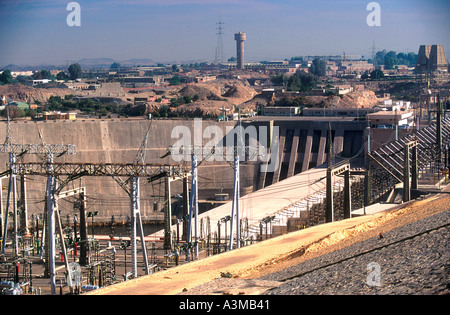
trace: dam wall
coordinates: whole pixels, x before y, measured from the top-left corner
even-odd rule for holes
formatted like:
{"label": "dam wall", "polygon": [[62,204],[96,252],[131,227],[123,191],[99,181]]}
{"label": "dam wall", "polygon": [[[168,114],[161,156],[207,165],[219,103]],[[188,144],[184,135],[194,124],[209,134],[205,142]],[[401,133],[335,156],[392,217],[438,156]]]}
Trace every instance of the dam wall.
{"label": "dam wall", "polygon": [[[64,163],[133,163],[147,131],[149,135],[145,155],[145,163],[164,164],[185,164],[189,170],[191,163],[189,155],[182,160],[166,153],[170,148],[180,140],[189,144],[206,146],[230,144],[226,136],[238,125],[237,121],[218,122],[211,120],[155,120],[133,119],[81,119],[72,121],[14,121],[10,123],[11,136],[15,144],[40,144],[39,129],[46,144],[71,144],[76,146],[76,154],[55,157],[55,162]],[[327,142],[330,126],[332,135],[334,156],[345,158],[361,155],[361,150],[364,146],[366,122],[357,122],[347,119],[332,121],[323,121],[319,119],[302,117],[292,118],[263,117],[259,119],[245,120],[241,123],[245,133],[256,129],[257,140],[269,145],[275,136],[278,140],[279,168],[269,172],[261,172],[261,166],[270,162],[261,160],[257,158],[249,162],[242,162],[240,166],[240,178],[241,196],[248,194],[325,163],[327,158]],[[69,183],[64,191],[80,187],[86,187],[87,212],[98,211],[96,222],[108,222],[113,214],[116,221],[126,221],[130,208],[130,199],[123,189],[111,177],[89,177],[85,176]],[[233,186],[233,175],[232,160],[212,158],[205,160],[199,157],[199,200],[203,211],[225,202],[215,202],[216,194],[228,194],[231,201]],[[144,220],[163,221],[164,184],[162,180],[149,183],[146,178],[141,178],[141,212]],[[43,213],[46,177],[42,176],[26,176],[28,216]],[[181,216],[182,181],[171,182],[172,214]],[[77,201],[73,197],[60,200],[59,204],[63,221],[77,213],[75,205]],[[8,170],[8,154],[0,154],[0,171]],[[8,181],[6,177],[2,181],[3,210],[5,205]],[[25,162],[33,162],[42,161],[37,156],[26,154],[21,159]],[[3,121],[0,125],[0,139],[6,139],[7,123]],[[243,134],[243,141],[247,146],[251,145],[248,134]],[[237,142],[237,136],[233,135],[234,141]]]}
{"label": "dam wall", "polygon": [[[212,139],[203,137],[202,131],[210,126],[217,128],[225,135],[227,131],[235,126],[237,122],[221,122],[204,120],[194,126],[194,120],[172,120],[98,119],[88,119],[69,121],[60,120],[52,121],[14,121],[10,123],[11,136],[14,144],[40,144],[39,129],[46,144],[71,144],[76,146],[76,154],[53,158],[57,163],[133,163],[148,129],[149,134],[145,156],[145,163],[166,164],[185,164],[189,170],[191,164],[190,157],[183,161],[175,161],[170,155],[164,158],[169,148],[181,137],[177,134],[172,138],[173,130],[182,126],[191,131],[191,143],[207,145]],[[114,214],[117,221],[125,221],[130,210],[130,200],[124,190],[111,177],[83,177],[72,182],[67,186],[67,190],[79,187],[86,187],[87,203],[87,211],[98,211],[97,221],[108,221]],[[227,161],[214,161],[204,161],[199,169],[199,199],[213,199],[216,193],[231,193],[233,185],[233,170]],[[164,203],[164,185],[162,181],[149,183],[145,178],[141,178],[141,213],[146,220],[163,220],[163,213],[159,209],[155,213],[155,203]],[[27,195],[28,215],[42,213],[44,209],[44,202],[46,177],[42,176],[27,176]],[[241,166],[241,190],[244,194],[256,189],[259,173],[258,162]],[[171,183],[171,189],[175,213],[178,201],[176,197],[182,193],[181,181]],[[62,218],[68,213],[75,213],[73,205],[76,201],[72,200],[60,200],[60,207],[63,211]],[[8,170],[8,154],[0,154],[0,171]],[[18,162],[40,162],[40,158],[34,155],[25,154]],[[2,179],[3,208],[5,204],[8,181],[6,177]],[[0,139],[6,139],[7,123],[3,121],[0,125]],[[197,127],[197,134],[193,131]]]}

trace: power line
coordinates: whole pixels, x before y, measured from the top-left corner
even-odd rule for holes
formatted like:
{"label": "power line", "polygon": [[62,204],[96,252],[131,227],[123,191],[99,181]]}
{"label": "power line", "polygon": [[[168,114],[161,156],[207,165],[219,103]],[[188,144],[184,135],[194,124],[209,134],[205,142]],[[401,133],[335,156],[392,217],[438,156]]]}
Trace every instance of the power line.
{"label": "power line", "polygon": [[223,63],[224,61],[224,56],[223,41],[222,36],[224,33],[224,29],[223,25],[226,24],[222,22],[221,17],[220,17],[218,22],[216,23],[217,27],[216,26],[217,34],[216,32],[217,38],[217,42],[215,50],[215,56],[214,63],[216,64]]}

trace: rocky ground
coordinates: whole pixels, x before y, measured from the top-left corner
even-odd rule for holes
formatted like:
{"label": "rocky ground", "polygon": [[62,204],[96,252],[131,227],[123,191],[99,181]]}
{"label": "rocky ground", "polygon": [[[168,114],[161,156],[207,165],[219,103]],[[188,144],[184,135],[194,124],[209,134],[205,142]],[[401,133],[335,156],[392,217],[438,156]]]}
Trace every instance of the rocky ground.
{"label": "rocky ground", "polygon": [[37,101],[41,103],[46,103],[51,96],[59,96],[63,98],[67,95],[81,95],[81,93],[67,88],[59,88],[55,87],[51,88],[37,88],[20,84],[10,84],[6,85],[0,86],[0,95],[5,95],[7,99],[11,99],[14,101],[24,102],[32,104]]}
{"label": "rocky ground", "polygon": [[361,242],[292,267],[266,276],[261,279],[273,281],[286,281],[281,285],[265,293],[279,295],[302,294],[325,294],[329,295],[348,294],[416,294],[425,295],[450,294],[449,276],[450,272],[450,255],[448,243],[450,235],[450,211],[447,210],[419,221],[403,226]]}

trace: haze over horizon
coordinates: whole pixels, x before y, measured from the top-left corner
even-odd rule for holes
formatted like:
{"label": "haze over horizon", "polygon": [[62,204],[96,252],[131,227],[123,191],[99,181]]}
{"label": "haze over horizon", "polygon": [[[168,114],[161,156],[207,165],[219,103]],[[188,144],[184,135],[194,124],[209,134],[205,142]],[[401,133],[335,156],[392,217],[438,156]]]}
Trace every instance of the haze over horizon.
{"label": "haze over horizon", "polygon": [[236,55],[234,33],[241,31],[247,33],[247,40],[245,44],[245,61],[275,60],[305,55],[337,55],[341,54],[371,56],[371,48],[374,40],[377,50],[393,50],[399,52],[417,52],[421,44],[442,44],[448,52],[450,48],[450,1],[439,0],[421,1],[380,0],[381,12],[381,26],[368,26],[366,20],[370,12],[366,9],[371,0],[282,0],[278,1],[260,0],[105,0],[77,0],[81,8],[81,26],[68,27],[66,19],[70,12],[66,10],[69,0],[1,0],[0,5],[0,36],[2,43],[0,54],[0,67],[11,64],[24,65],[63,65],[84,59],[101,58],[110,58],[116,61],[135,59],[150,59],[158,63],[177,61],[213,61],[217,37],[216,23],[221,19],[224,23],[223,43],[225,60]]}

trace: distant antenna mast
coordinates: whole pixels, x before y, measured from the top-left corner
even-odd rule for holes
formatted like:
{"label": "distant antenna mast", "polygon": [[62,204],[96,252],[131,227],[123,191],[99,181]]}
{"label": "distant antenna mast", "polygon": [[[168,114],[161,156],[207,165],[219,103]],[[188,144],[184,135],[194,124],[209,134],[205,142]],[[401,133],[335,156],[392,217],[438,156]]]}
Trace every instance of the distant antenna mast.
{"label": "distant antenna mast", "polygon": [[222,36],[224,33],[224,29],[223,25],[226,24],[222,22],[221,17],[219,17],[219,21],[217,24],[216,22],[217,28],[216,27],[217,33],[217,42],[215,52],[215,57],[214,62],[215,64],[222,63],[224,62],[224,58],[223,43]]}

